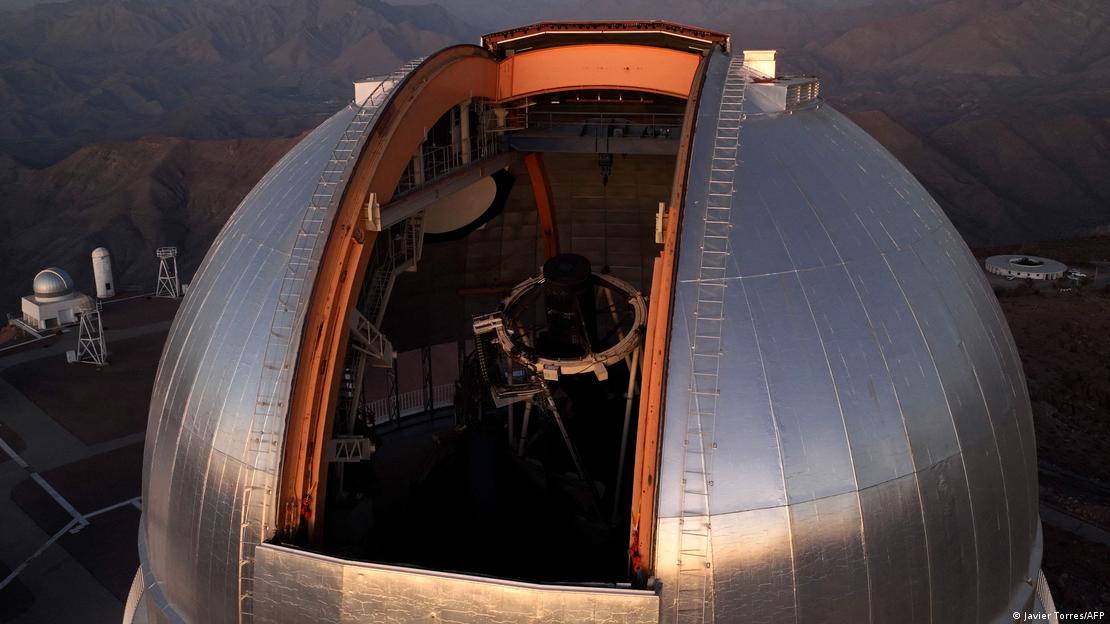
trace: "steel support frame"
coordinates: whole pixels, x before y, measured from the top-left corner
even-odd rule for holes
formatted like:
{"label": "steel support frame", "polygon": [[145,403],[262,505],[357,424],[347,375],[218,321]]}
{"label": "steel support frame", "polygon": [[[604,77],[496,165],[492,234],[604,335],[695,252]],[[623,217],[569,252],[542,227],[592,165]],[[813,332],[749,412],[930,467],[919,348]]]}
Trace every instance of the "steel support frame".
{"label": "steel support frame", "polygon": [[425,395],[424,412],[430,418],[434,417],[435,406],[434,397],[432,361],[432,353],[430,345],[424,345],[421,349],[422,379]]}
{"label": "steel support frame", "polygon": [[539,153],[530,153],[525,156],[524,160],[529,175],[539,219],[540,230],[544,243],[545,258],[550,258],[560,253],[559,240],[551,189],[542,157]]}
{"label": "steel support frame", "polygon": [[101,304],[98,300],[92,309],[86,310],[81,313],[79,321],[78,340],[76,352],[76,362],[93,364],[99,367],[107,365],[107,351],[101,316]]}

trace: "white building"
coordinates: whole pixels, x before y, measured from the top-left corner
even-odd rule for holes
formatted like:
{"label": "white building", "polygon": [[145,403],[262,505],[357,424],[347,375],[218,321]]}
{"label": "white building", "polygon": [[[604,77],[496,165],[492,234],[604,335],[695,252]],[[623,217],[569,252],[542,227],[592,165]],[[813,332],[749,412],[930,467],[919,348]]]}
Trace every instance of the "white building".
{"label": "white building", "polygon": [[96,297],[100,299],[105,299],[114,297],[113,275],[112,270],[110,253],[105,247],[98,247],[91,254],[94,276],[94,280],[96,284]]}
{"label": "white building", "polygon": [[1062,277],[1067,268],[1063,263],[1047,258],[1023,255],[999,255],[986,258],[985,267],[988,272],[1009,277],[1042,280],[1053,280]]}
{"label": "white building", "polygon": [[22,298],[23,321],[35,329],[48,329],[75,323],[87,296],[74,290],[73,282],[68,273],[59,268],[52,267],[40,271],[33,280],[33,294]]}

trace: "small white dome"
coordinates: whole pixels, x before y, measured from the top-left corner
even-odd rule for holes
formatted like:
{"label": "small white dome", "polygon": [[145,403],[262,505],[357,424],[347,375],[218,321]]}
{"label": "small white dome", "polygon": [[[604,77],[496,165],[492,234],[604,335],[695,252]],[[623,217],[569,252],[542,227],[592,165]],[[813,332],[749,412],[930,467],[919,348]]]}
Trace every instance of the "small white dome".
{"label": "small white dome", "polygon": [[36,296],[41,297],[59,297],[70,293],[73,289],[73,281],[67,272],[62,269],[54,267],[50,267],[39,272],[35,277],[33,281],[33,291]]}
{"label": "small white dome", "polygon": [[110,257],[109,251],[104,247],[98,247],[92,251],[91,256],[94,259],[102,258],[106,257]]}

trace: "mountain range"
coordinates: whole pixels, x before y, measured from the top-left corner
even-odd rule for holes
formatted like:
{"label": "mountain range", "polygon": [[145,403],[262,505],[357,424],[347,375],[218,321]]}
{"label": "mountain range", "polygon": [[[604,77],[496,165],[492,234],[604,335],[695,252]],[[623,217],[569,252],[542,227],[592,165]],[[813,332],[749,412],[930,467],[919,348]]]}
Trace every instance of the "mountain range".
{"label": "mountain range", "polygon": [[297,138],[269,139],[194,140],[172,137],[148,137],[136,141],[85,146],[58,163],[42,169],[25,169],[0,162],[0,188],[4,189],[4,207],[17,208],[0,211],[0,311],[16,312],[20,296],[30,294],[33,275],[41,268],[58,265],[71,273],[78,287],[89,292],[92,279],[90,252],[101,245],[111,250],[116,288],[125,293],[153,291],[157,272],[156,247],[176,244],[181,250],[179,273],[186,279],[194,273],[205,251],[236,205],[274,162],[296,143]]}
{"label": "mountain range", "polygon": [[543,19],[670,19],[730,32],[734,49],[780,49],[780,71],[821,75],[823,96],[882,142],[923,182],[972,245],[1008,243],[1110,231],[1110,65],[1110,3],[1100,0],[705,0],[671,3],[660,0],[519,0],[499,4],[484,0],[444,0],[437,5],[373,0],[83,0],[51,3],[4,0],[0,15],[0,245],[0,310],[12,308],[37,268],[58,263],[81,274],[92,246],[110,243],[125,279],[141,285],[154,279],[153,246],[176,243],[182,250],[183,273],[196,264],[224,219],[263,172],[294,140],[349,99],[351,79],[391,70],[403,61],[456,42],[475,42],[480,33]]}
{"label": "mountain range", "polygon": [[351,79],[390,71],[404,61],[463,38],[469,29],[439,6],[396,6],[374,0],[76,0],[5,12],[0,23],[0,123],[0,150],[31,164],[52,163],[88,142],[137,138],[151,133],[192,138],[234,138],[296,134],[325,118],[348,100]]}

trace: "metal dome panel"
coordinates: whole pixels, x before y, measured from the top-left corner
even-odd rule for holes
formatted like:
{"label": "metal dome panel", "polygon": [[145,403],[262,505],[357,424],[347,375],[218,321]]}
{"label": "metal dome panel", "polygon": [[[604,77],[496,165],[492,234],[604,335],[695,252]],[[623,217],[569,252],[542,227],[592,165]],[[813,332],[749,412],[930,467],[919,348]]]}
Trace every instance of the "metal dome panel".
{"label": "metal dome panel", "polygon": [[[751,108],[740,124],[737,154],[717,150],[731,59],[714,52],[703,90],[687,179],[667,367],[664,431],[661,439],[655,565],[662,582],[661,621],[677,621],[682,533],[707,528],[705,621],[743,616],[751,622],[955,622],[1010,621],[1010,612],[1030,607],[1040,556],[1036,463],[1031,413],[1016,347],[980,269],[936,203],[893,157],[851,122],[824,104],[777,116]],[[292,292],[282,290],[318,182],[357,109],[349,106],[318,127],[272,169],[237,209],[208,252],[171,329],[155,381],[146,446],[140,551],[145,598],[167,621],[229,622],[252,612],[253,548],[272,530],[291,366],[272,366],[272,350],[294,359],[304,318],[303,304],[313,287],[318,249]],[[692,395],[701,370],[690,355],[699,348],[698,306],[706,228],[728,201],[723,270],[721,296],[719,395],[710,419]],[[705,481],[707,514],[692,514],[682,496],[690,477]],[[702,472],[692,471],[685,450],[692,434],[707,449]],[[289,313],[289,333],[274,332],[272,318]],[[312,226],[328,233],[333,215],[326,210]],[[308,579],[325,597],[337,590]],[[732,88],[736,89],[738,62],[732,61]]]}
{"label": "metal dome panel", "polygon": [[[167,340],[154,387],[144,461],[144,518],[140,533],[140,553],[149,596],[160,607],[189,621],[224,622],[239,612],[240,565],[245,557],[241,540],[244,524],[272,525],[273,510],[257,504],[273,491],[280,455],[280,427],[256,421],[258,396],[269,393],[279,402],[288,390],[288,380],[274,388],[260,388],[262,360],[271,336],[270,323],[303,216],[336,144],[357,110],[350,105],[319,126],[274,166],[242,202],[209,250],[176,317]],[[285,338],[287,349],[296,348],[299,331]],[[259,439],[259,431],[277,431],[271,439]],[[257,451],[260,446],[278,448],[269,454]]]}
{"label": "metal dome panel", "polygon": [[[703,521],[711,527],[705,572],[710,582],[708,610],[719,618],[742,610],[747,621],[985,622],[1003,619],[1030,602],[1040,557],[1035,451],[1031,413],[1014,344],[982,272],[946,217],[917,181],[870,136],[826,105],[776,115],[749,108],[741,125],[732,196],[722,310],[719,396],[711,413],[696,401],[698,322],[701,250],[710,248],[706,222],[724,194],[713,186],[717,129],[729,59],[714,59],[704,90],[687,189],[670,344],[658,503],[657,574],[664,580],[664,621],[676,620],[682,604],[674,591],[684,583],[678,562],[693,552],[679,546],[683,524]],[[692,478],[706,479],[710,518],[689,511]],[[687,463],[691,432],[699,432],[707,451],[702,478]]]}
{"label": "metal dome panel", "polygon": [[74,287],[72,279],[68,273],[62,269],[55,267],[50,267],[39,272],[35,277],[33,281],[33,291],[36,296],[46,298],[60,297],[68,294],[72,292]]}

